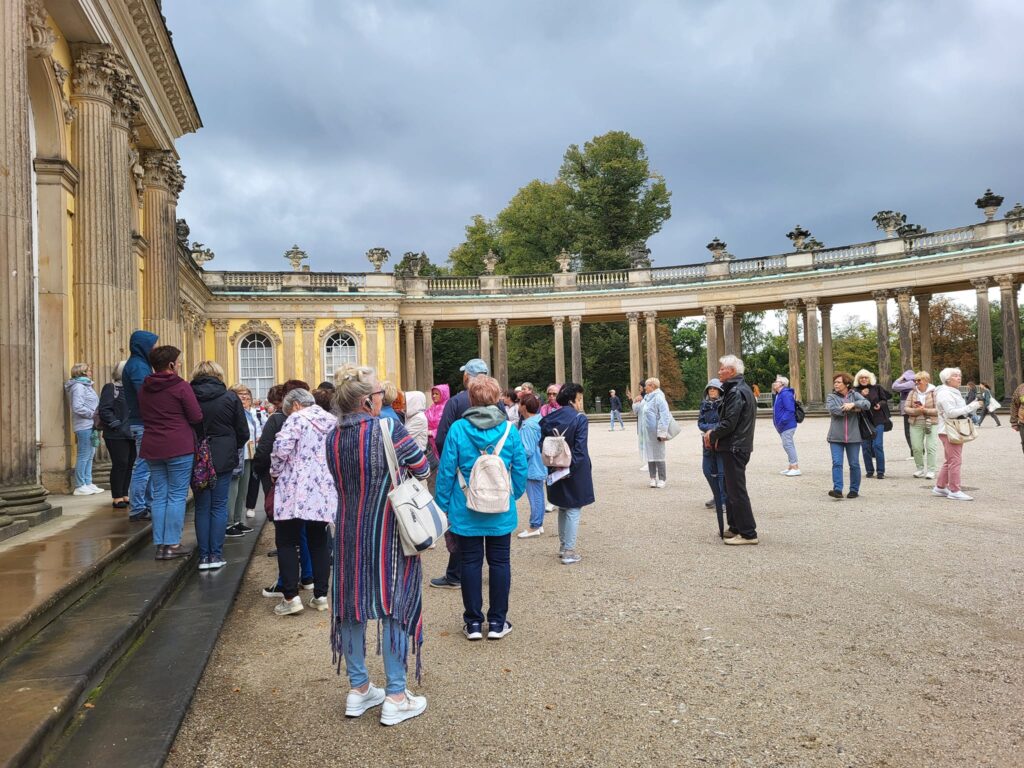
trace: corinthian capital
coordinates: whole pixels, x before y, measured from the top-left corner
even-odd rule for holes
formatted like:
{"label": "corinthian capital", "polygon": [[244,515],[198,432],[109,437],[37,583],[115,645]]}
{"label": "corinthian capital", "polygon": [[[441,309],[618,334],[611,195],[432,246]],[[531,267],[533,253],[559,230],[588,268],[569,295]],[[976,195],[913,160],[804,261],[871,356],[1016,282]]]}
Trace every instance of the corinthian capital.
{"label": "corinthian capital", "polygon": [[42,0],[27,0],[26,7],[27,33],[28,37],[26,45],[29,54],[37,58],[50,56],[56,41],[56,36],[46,22],[46,13]]}
{"label": "corinthian capital", "polygon": [[183,189],[185,177],[181,170],[178,162],[171,151],[154,150],[145,152],[142,157],[142,163],[144,170],[144,185],[149,186],[161,186],[177,197]]}
{"label": "corinthian capital", "polygon": [[122,60],[111,82],[111,92],[114,106],[113,115],[116,122],[121,124],[125,127],[131,126],[133,119],[140,109],[142,93],[137,81],[133,74],[129,70]]}
{"label": "corinthian capital", "polygon": [[122,66],[120,57],[113,53],[109,45],[80,43],[71,46],[74,59],[72,76],[73,96],[98,98],[112,101],[113,84]]}

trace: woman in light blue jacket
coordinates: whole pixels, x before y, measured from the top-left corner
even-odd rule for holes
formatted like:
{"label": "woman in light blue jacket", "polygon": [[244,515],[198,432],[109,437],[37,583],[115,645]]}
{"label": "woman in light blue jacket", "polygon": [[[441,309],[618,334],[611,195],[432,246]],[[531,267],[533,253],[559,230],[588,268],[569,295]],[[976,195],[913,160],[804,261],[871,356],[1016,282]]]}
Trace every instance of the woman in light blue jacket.
{"label": "woman in light blue jacket", "polygon": [[530,505],[530,514],[529,527],[518,534],[518,538],[528,538],[540,536],[544,533],[543,523],[545,511],[545,499],[544,486],[549,470],[544,466],[541,453],[541,420],[539,399],[531,393],[520,395],[517,405],[521,419],[519,429],[527,460],[527,481],[526,492]]}
{"label": "woman in light blue jacket", "polygon": [[650,488],[664,488],[667,480],[665,443],[668,439],[668,427],[671,416],[665,396],[660,387],[660,379],[650,378],[645,381],[645,396],[634,399],[633,410],[638,416],[638,427],[643,454],[647,462],[650,479]]}
{"label": "woman in light blue jacket", "polygon": [[93,459],[96,445],[93,441],[94,419],[99,403],[99,397],[94,389],[90,365],[83,363],[76,363],[72,368],[70,378],[64,385],[71,409],[73,430],[76,437],[77,448],[75,468],[75,487],[72,495],[90,495],[103,493],[103,490],[92,483],[92,473]]}
{"label": "woman in light blue jacket", "polygon": [[[507,620],[508,602],[511,580],[510,553],[510,535],[517,525],[516,500],[524,493],[527,477],[526,454],[517,428],[508,423],[505,413],[497,406],[501,391],[498,381],[488,376],[479,375],[470,378],[467,384],[470,405],[461,418],[453,423],[445,439],[435,487],[435,499],[448,516],[451,533],[456,536],[461,557],[461,587],[464,605],[464,633],[469,640],[481,640],[484,617],[482,610],[482,566],[485,552],[489,570],[488,639],[500,639],[511,631],[511,624]],[[481,513],[468,508],[459,476],[468,483],[475,462],[483,452],[492,452],[505,437],[499,454],[509,471],[512,491],[508,510],[500,513]]]}

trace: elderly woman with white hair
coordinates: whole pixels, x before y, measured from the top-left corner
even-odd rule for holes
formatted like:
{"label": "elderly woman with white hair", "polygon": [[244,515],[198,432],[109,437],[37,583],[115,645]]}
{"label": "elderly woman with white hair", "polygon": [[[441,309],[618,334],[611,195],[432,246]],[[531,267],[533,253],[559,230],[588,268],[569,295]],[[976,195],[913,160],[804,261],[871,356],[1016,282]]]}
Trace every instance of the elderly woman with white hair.
{"label": "elderly woman with white hair", "polygon": [[962,374],[960,368],[945,368],[939,373],[941,384],[935,391],[935,408],[937,412],[937,427],[939,438],[944,450],[944,460],[931,493],[954,500],[970,501],[974,498],[961,491],[961,473],[963,444],[950,441],[946,433],[947,422],[954,419],[972,416],[983,404],[979,399],[967,404],[959,389],[962,379]]}
{"label": "elderly woman with white hair", "polygon": [[891,423],[888,403],[892,395],[878,384],[875,374],[862,368],[854,377],[854,389],[870,403],[869,416],[873,430],[873,438],[862,441],[862,447],[866,477],[871,478],[884,479],[886,466],[884,448],[884,435],[886,423],[891,429]]}
{"label": "elderly woman with white hair", "polygon": [[668,429],[671,416],[665,396],[660,387],[660,380],[656,378],[648,378],[644,384],[645,395],[635,397],[632,408],[638,419],[638,428],[643,455],[647,462],[650,479],[650,488],[665,488],[667,478],[665,442],[669,439]]}

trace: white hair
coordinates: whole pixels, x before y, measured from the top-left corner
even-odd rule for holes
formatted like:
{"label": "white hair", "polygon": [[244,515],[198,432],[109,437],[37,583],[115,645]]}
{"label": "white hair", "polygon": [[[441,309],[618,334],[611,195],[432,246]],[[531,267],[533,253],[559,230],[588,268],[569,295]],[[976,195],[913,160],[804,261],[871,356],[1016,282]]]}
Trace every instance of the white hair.
{"label": "white hair", "polygon": [[955,373],[962,375],[961,369],[957,368],[946,368],[939,372],[939,377],[942,384],[945,385],[947,384],[947,380]]}
{"label": "white hair", "polygon": [[737,374],[743,374],[745,370],[745,366],[742,359],[734,355],[727,355],[719,358],[719,362],[720,366],[728,367],[734,369]]}
{"label": "white hair", "polygon": [[315,399],[311,393],[307,390],[302,388],[297,388],[287,393],[282,402],[282,411],[286,414],[290,414],[296,404],[306,407],[311,406],[315,404]]}
{"label": "white hair", "polygon": [[854,379],[855,384],[859,384],[859,379],[862,377],[867,377],[871,386],[877,384],[877,379],[874,373],[866,369],[861,369],[855,374]]}
{"label": "white hair", "polygon": [[777,375],[776,381],[781,383],[785,387],[789,387],[790,383],[789,379],[786,377],[781,375]]}

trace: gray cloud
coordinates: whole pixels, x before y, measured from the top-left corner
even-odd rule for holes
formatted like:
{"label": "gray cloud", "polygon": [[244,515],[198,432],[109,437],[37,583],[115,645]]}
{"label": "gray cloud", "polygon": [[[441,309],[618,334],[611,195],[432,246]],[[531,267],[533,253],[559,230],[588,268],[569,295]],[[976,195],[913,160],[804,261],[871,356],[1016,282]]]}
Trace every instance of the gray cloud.
{"label": "gray cloud", "polygon": [[442,262],[475,212],[493,217],[519,188],[534,178],[553,179],[566,147],[613,129],[626,129],[645,142],[653,167],[665,176],[673,197],[673,216],[650,244],[659,265],[706,260],[705,242],[719,235],[739,258],[786,251],[785,232],[799,222],[831,246],[876,237],[869,218],[877,209],[896,208],[932,230],[978,220],[972,201],[989,185],[1013,202],[1024,197],[1019,149],[1022,81],[1017,33],[1024,21],[1024,7],[1009,0],[980,2],[667,2],[489,3],[471,2],[222,2],[165,3],[164,12],[206,127],[178,143],[188,181],[179,206],[196,236],[217,252],[216,268],[288,268],[281,255],[294,241],[309,252],[312,269],[364,270],[366,249],[383,244],[397,257],[405,250],[423,250]]}

